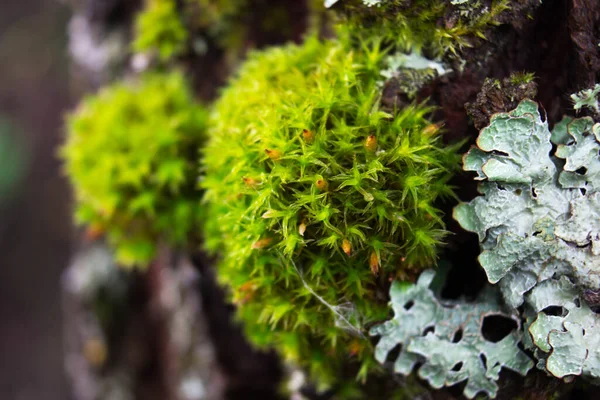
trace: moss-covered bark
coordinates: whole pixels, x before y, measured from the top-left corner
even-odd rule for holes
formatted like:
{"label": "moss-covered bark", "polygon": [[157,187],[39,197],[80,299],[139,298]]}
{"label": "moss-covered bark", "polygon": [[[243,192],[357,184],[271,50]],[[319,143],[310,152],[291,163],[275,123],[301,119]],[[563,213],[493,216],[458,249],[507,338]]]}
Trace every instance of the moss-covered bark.
{"label": "moss-covered bark", "polygon": [[[89,29],[91,49],[73,54],[90,81],[99,84],[127,77],[136,80],[142,70],[169,71],[176,68],[188,76],[193,93],[207,104],[219,98],[209,130],[209,157],[200,174],[212,173],[202,186],[210,192],[204,201],[212,203],[210,224],[204,229],[210,249],[228,253],[211,261],[201,255],[194,258],[197,269],[210,278],[215,273],[227,287],[224,295],[209,279],[199,286],[218,362],[226,377],[226,398],[272,397],[302,393],[309,398],[460,398],[462,387],[429,392],[428,385],[415,379],[404,380],[359,365],[370,344],[365,338],[355,339],[328,314],[328,306],[351,302],[369,321],[359,334],[383,316],[389,279],[416,279],[403,265],[407,259],[419,268],[438,255],[455,265],[441,293],[447,298],[474,297],[486,280],[476,260],[479,250],[476,238],[461,230],[450,218],[455,201],[439,202],[443,189],[426,181],[426,190],[410,189],[405,174],[425,159],[426,167],[413,175],[421,177],[432,167],[453,170],[430,153],[390,169],[398,181],[369,165],[395,146],[385,129],[438,136],[449,146],[462,141],[471,144],[494,113],[512,110],[522,99],[535,97],[544,107],[551,126],[573,107],[569,95],[600,82],[600,0],[465,0],[338,0],[326,11],[320,1],[232,0],[149,0],[145,3],[90,0],[78,3],[81,27]],[[313,373],[312,382],[327,381],[326,391],[318,384],[280,390],[282,371],[272,354],[255,353],[232,323],[222,297],[238,302],[238,315],[255,342],[274,347]],[[586,390],[552,380],[535,371],[524,378],[502,373],[498,398],[582,398]],[[257,72],[247,65],[220,98],[222,89],[250,51],[291,41],[301,43],[309,32],[315,41],[341,37],[340,44],[323,47],[315,60],[298,59],[294,66],[281,50],[251,57]],[[470,178],[459,174],[452,179],[458,199],[475,198],[475,187]],[[154,377],[173,393],[167,359],[155,359]],[[371,191],[381,194],[382,207],[373,208],[374,218],[365,217]],[[412,257],[410,248],[424,229],[420,249],[428,254]],[[403,223],[396,226],[381,222],[409,209]],[[314,207],[320,199],[335,207],[336,217]],[[285,183],[307,169],[313,174],[305,182]],[[330,275],[321,278],[314,265],[321,258]],[[252,214],[247,212],[259,200],[270,203]],[[202,244],[194,232],[188,248],[199,249]],[[88,64],[92,50],[100,51],[97,65]],[[302,209],[302,192],[315,203]],[[315,157],[310,147],[315,141],[323,152]],[[352,381],[357,374],[368,379],[361,385]],[[386,54],[374,61],[374,47]],[[193,151],[185,161],[197,167]],[[345,129],[353,131],[344,138],[334,138]],[[334,145],[313,135],[333,137]],[[150,279],[150,269],[135,279]],[[368,186],[349,180],[370,179]],[[339,164],[335,175],[327,162]],[[271,185],[267,191],[258,188],[264,181]],[[267,56],[276,61],[258,65]],[[447,182],[438,173],[435,184]],[[597,118],[592,109],[580,112]],[[174,393],[163,398],[182,398]],[[354,96],[359,107],[347,99]],[[338,196],[346,188],[347,198]],[[447,245],[438,246],[444,236]],[[363,164],[373,168],[362,171]]]}

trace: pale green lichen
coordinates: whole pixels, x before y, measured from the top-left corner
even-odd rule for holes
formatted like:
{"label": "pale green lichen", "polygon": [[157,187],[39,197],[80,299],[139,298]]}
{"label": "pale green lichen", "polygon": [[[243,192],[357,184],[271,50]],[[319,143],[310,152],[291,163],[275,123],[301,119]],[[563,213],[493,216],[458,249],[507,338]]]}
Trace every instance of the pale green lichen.
{"label": "pale green lichen", "polygon": [[600,84],[594,84],[596,85],[592,88],[582,90],[570,96],[574,104],[573,108],[577,111],[584,107],[596,112],[596,113],[600,112],[600,104],[598,100],[598,96],[600,93]]}
{"label": "pale green lichen", "polygon": [[484,318],[493,315],[513,319],[518,325],[519,321],[515,312],[506,311],[499,300],[499,293],[490,287],[482,292],[475,302],[471,303],[464,301],[440,301],[430,287],[434,278],[434,271],[428,270],[421,274],[417,284],[410,284],[395,282],[390,291],[391,303],[395,318],[371,329],[370,335],[381,336],[376,348],[375,358],[383,364],[391,350],[398,345],[402,345],[400,353],[394,364],[394,371],[407,376],[419,362],[423,364],[418,371],[419,376],[437,389],[467,381],[463,393],[469,399],[482,392],[493,398],[497,395],[499,373],[502,368],[507,368],[524,375],[533,367],[533,362],[518,346],[520,339],[520,331],[514,331],[497,342],[488,341],[483,335],[482,330]]}
{"label": "pale green lichen", "polygon": [[[584,165],[595,171],[600,143],[582,143],[581,138],[596,137],[591,133],[594,129],[590,120],[575,120],[559,125],[555,139],[561,138],[568,142],[558,147],[557,157],[567,157],[567,164],[550,156],[552,146],[547,122],[542,120],[535,102],[524,101],[513,112],[496,114],[488,127],[482,130],[477,142],[479,147],[471,149],[464,159],[464,168],[478,173],[477,180],[483,180],[478,189],[483,195],[466,204],[459,205],[455,210],[455,217],[465,230],[478,233],[483,251],[479,259],[491,283],[500,283],[506,300],[515,307],[523,303],[523,294],[532,289],[537,283],[550,278],[555,274],[572,276],[580,287],[600,288],[598,230],[600,224],[599,193],[595,192],[594,182],[584,184],[587,190],[579,190],[584,185],[561,185],[570,176],[572,165]],[[596,149],[595,153],[590,151],[578,152],[581,145]],[[586,153],[589,158],[575,157],[570,161],[572,154]]]}
{"label": "pale green lichen", "polygon": [[383,0],[363,0],[363,3],[368,6],[370,7],[373,6],[377,6],[381,4]]}
{"label": "pale green lichen", "polygon": [[431,60],[419,54],[415,53],[403,54],[405,53],[397,53],[387,57],[386,63],[388,64],[388,68],[381,73],[386,77],[391,77],[395,71],[405,68],[420,70],[434,70],[440,77],[452,71],[439,62],[440,61]]}
{"label": "pale green lichen", "polygon": [[590,118],[582,118],[572,122],[568,131],[569,136],[566,139],[566,143],[557,143],[558,147],[556,152],[556,156],[565,160],[566,162],[560,175],[559,180],[560,184],[567,188],[579,188],[594,191],[600,190],[600,158],[598,154],[600,147],[600,124],[594,124]]}
{"label": "pale green lichen", "polygon": [[[499,284],[506,302],[513,307],[524,305],[529,335],[525,344],[534,350],[540,368],[559,378],[581,375],[597,380],[600,376],[600,355],[597,351],[600,338],[595,332],[599,317],[589,308],[581,294],[589,292],[595,293],[600,286],[600,192],[596,190],[600,184],[600,144],[598,139],[600,127],[589,118],[574,119],[567,117],[550,132],[547,122],[542,120],[536,103],[525,99],[514,111],[493,115],[489,126],[481,131],[477,144],[464,158],[464,168],[478,173],[480,197],[455,209],[455,217],[464,228],[478,234],[483,251],[479,258],[490,282]],[[552,144],[557,145],[555,157],[551,157]]]}
{"label": "pale green lichen", "polygon": [[436,78],[451,72],[451,69],[449,69],[440,62],[428,59],[417,53],[412,52],[408,54],[400,52],[386,57],[385,62],[387,68],[383,69],[381,74],[386,80],[395,79],[399,89],[410,98],[414,98],[419,90],[425,85]]}
{"label": "pale green lichen", "polygon": [[529,316],[528,331],[531,339],[526,343],[535,349],[535,355],[539,360],[538,367],[559,378],[582,374],[597,381],[600,379],[600,316],[591,310],[582,298],[576,286],[564,276],[559,280],[548,280],[537,286],[527,297],[527,309]]}

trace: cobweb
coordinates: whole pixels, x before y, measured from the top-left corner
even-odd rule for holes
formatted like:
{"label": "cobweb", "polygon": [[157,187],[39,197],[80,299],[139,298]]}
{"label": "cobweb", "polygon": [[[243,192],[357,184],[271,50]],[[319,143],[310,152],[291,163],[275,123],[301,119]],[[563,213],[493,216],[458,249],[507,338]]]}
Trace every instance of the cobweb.
{"label": "cobweb", "polygon": [[361,329],[362,325],[362,317],[352,302],[346,302],[336,305],[331,304],[315,292],[308,284],[304,278],[303,272],[292,262],[293,266],[301,280],[305,288],[318,300],[324,305],[329,308],[334,315],[335,321],[335,326],[355,336],[363,338],[365,337],[363,334]]}

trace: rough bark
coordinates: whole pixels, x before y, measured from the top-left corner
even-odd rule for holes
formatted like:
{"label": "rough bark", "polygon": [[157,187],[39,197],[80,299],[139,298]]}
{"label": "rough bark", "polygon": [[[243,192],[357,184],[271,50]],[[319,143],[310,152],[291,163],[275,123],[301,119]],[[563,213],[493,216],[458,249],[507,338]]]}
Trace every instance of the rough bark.
{"label": "rough bark", "polygon": [[218,365],[214,348],[208,333],[208,324],[204,317],[204,307],[199,290],[202,279],[194,267],[185,257],[173,257],[165,249],[145,273],[122,271],[112,263],[110,252],[101,244],[89,244],[80,250],[63,276],[66,346],[66,369],[71,380],[75,399],[85,400],[118,399],[196,400],[203,399],[215,400],[224,398],[225,378]]}

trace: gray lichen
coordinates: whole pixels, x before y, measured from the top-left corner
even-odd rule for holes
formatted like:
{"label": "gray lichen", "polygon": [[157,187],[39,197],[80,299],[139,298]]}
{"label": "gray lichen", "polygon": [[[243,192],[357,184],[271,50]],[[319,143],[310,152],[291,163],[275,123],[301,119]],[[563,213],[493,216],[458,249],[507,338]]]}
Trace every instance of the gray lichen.
{"label": "gray lichen", "polygon": [[[547,122],[542,120],[536,103],[524,100],[513,112],[496,114],[492,119],[490,125],[482,130],[477,142],[478,147],[471,149],[464,158],[464,170],[476,172],[481,183],[479,189],[482,195],[469,203],[460,204],[453,214],[464,229],[478,233],[483,251],[479,259],[491,283],[499,283],[506,301],[515,308],[523,303],[523,295],[538,283],[555,276],[570,275],[581,288],[600,288],[600,252],[598,233],[600,225],[600,193],[596,193],[599,143],[595,139],[598,128],[588,119],[569,120],[567,124],[560,124],[554,139],[562,139],[566,143],[560,144],[555,156],[568,159],[566,163],[550,155],[552,144]],[[576,180],[572,174],[582,172],[580,168],[590,169]]]}
{"label": "gray lichen", "polygon": [[535,355],[539,359],[538,367],[559,378],[582,374],[596,381],[600,381],[600,315],[593,312],[583,300],[575,285],[569,281],[565,276],[558,280],[548,280],[537,286],[527,297],[527,307],[529,315],[528,331],[531,337],[528,343],[535,351]]}
{"label": "gray lichen", "polygon": [[514,331],[496,343],[486,340],[482,332],[484,318],[493,314],[513,319],[518,326],[519,320],[515,312],[506,311],[499,299],[498,293],[492,288],[483,291],[475,302],[471,303],[464,301],[440,301],[430,288],[435,276],[432,270],[423,271],[416,285],[395,282],[390,290],[391,304],[394,311],[393,319],[371,329],[370,335],[381,336],[376,348],[375,358],[383,364],[391,350],[398,345],[402,345],[400,353],[394,364],[394,371],[404,375],[409,375],[418,363],[423,363],[418,372],[419,376],[436,389],[466,381],[464,395],[469,399],[482,392],[493,398],[498,390],[497,382],[501,368],[507,368],[524,375],[533,367],[533,363],[525,353],[519,349],[520,331]]}
{"label": "gray lichen", "polygon": [[574,109],[578,111],[582,108],[585,107],[596,112],[596,113],[600,112],[600,104],[598,100],[598,96],[600,93],[600,84],[595,84],[594,88],[585,89],[573,94],[570,96],[574,104]]}
{"label": "gray lichen", "polygon": [[583,118],[570,122],[568,126],[568,135],[565,143],[556,143],[558,147],[556,152],[556,156],[565,160],[566,162],[560,175],[559,181],[562,186],[568,188],[576,188],[590,190],[596,193],[600,188],[600,158],[598,154],[600,147],[600,124],[594,124],[592,118]]}
{"label": "gray lichen", "polygon": [[452,71],[448,67],[437,61],[428,59],[417,53],[413,52],[407,54],[401,53],[392,54],[386,58],[387,69],[382,70],[381,75],[388,81],[394,79],[400,92],[407,94],[409,98],[414,98],[419,90],[429,82]]}
{"label": "gray lichen", "polygon": [[[478,234],[482,251],[479,260],[491,283],[499,284],[506,303],[514,308],[524,304],[528,335],[524,344],[535,352],[539,368],[559,378],[571,378],[578,375],[600,381],[600,337],[597,332],[599,317],[590,307],[598,304],[586,304],[586,293],[596,293],[600,287],[600,155],[600,124],[594,124],[591,118],[574,119],[567,117],[550,132],[547,121],[542,120],[536,103],[526,99],[513,112],[494,114],[489,125],[481,131],[475,147],[465,154],[464,170],[476,172],[481,196],[468,203],[459,204],[453,215],[465,229]],[[554,158],[550,154],[554,143],[557,147]]]}

